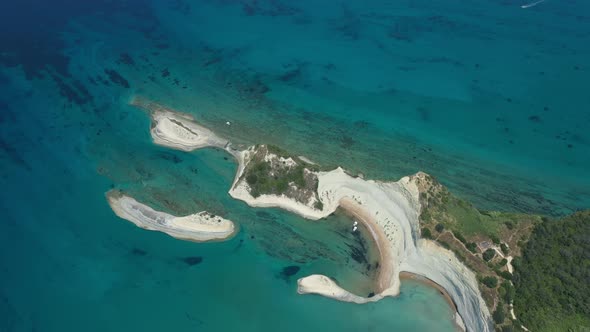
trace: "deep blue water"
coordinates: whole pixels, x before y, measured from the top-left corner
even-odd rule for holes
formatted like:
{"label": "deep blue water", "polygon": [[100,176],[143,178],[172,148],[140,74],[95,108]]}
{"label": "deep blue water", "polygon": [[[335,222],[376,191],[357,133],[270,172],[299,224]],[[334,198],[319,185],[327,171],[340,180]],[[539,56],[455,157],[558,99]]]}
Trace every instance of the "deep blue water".
{"label": "deep blue water", "polygon": [[[361,264],[351,259],[350,248],[361,245],[347,231],[348,219],[338,215],[323,223],[311,223],[283,211],[251,209],[226,195],[236,164],[222,152],[210,150],[182,153],[154,146],[150,141],[147,115],[126,104],[132,95],[140,95],[194,115],[201,123],[242,144],[274,143],[326,165],[340,165],[373,178],[394,180],[422,169],[434,175],[457,194],[474,202],[479,208],[523,211],[559,215],[590,207],[590,64],[590,2],[550,0],[524,11],[516,1],[370,1],[365,3],[350,1],[36,1],[0,2],[0,174],[2,219],[0,223],[0,331],[154,330],[194,331],[277,330],[363,330],[452,330],[449,308],[435,290],[405,282],[400,298],[359,306],[296,294],[296,278],[311,273],[327,273],[359,293],[368,291],[368,279]],[[193,244],[138,229],[112,215],[103,194],[112,187],[124,189],[156,208],[182,214],[208,209],[240,223],[239,235],[227,243]],[[282,269],[293,264],[302,268],[294,277],[281,276]],[[190,267],[182,259],[202,256],[202,263]]]}

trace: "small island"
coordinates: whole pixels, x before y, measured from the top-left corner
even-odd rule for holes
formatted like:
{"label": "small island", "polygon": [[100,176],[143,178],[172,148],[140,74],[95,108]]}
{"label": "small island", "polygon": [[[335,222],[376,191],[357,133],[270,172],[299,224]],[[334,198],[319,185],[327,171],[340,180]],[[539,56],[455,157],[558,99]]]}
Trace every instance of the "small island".
{"label": "small island", "polygon": [[179,239],[200,242],[225,240],[231,237],[237,231],[233,222],[224,218],[210,214],[205,211],[182,217],[174,216],[164,212],[156,211],[117,190],[110,190],[106,195],[108,202],[110,206],[117,216],[133,223],[139,227],[150,230],[162,232]]}

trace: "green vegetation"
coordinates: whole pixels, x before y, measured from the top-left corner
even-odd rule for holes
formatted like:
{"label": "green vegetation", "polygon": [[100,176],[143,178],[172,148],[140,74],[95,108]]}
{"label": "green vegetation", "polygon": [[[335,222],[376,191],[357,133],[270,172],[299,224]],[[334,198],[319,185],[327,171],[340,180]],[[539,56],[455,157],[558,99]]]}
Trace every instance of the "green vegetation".
{"label": "green vegetation", "polygon": [[514,262],[515,272],[513,279],[516,290],[514,298],[514,303],[516,314],[522,324],[532,331],[581,331],[590,330],[590,210],[574,214],[559,221],[546,221],[536,227],[524,249],[522,258],[515,258]]}
{"label": "green vegetation", "polygon": [[490,235],[490,239],[491,239],[493,243],[497,245],[500,244],[500,238],[499,240],[498,236],[494,235]]}
{"label": "green vegetation", "polygon": [[489,288],[494,288],[496,287],[498,283],[498,279],[496,277],[488,276],[487,276],[483,278],[482,277],[481,281],[483,284]]}
{"label": "green vegetation", "polygon": [[453,196],[450,203],[446,208],[446,212],[455,219],[456,223],[452,228],[468,235],[481,234],[488,235],[497,235],[499,226],[490,216],[483,215],[474,207],[469,203]]}
{"label": "green vegetation", "polygon": [[[519,330],[518,326],[522,325],[533,331],[590,331],[590,212],[579,213],[560,221],[534,215],[479,210],[467,202],[454,196],[431,176],[426,175],[415,180],[420,192],[420,202],[423,208],[420,218],[424,233],[430,236],[436,231],[436,238],[440,245],[453,251],[459,259],[477,274],[482,296],[492,311],[497,331]],[[488,249],[480,256],[477,243],[492,242],[497,245],[503,254],[513,256],[512,266],[516,269],[513,275],[505,269],[509,261],[499,257],[494,249]],[[514,304],[517,320],[512,321],[508,314],[509,304]]]}
{"label": "green vegetation", "polygon": [[509,253],[509,249],[507,245],[504,243],[503,242],[500,246],[502,251],[505,255]]}
{"label": "green vegetation", "polygon": [[431,229],[426,228],[422,228],[422,229],[421,233],[423,238],[428,239],[432,239],[432,234],[430,230]]}
{"label": "green vegetation", "polygon": [[473,253],[477,253],[478,249],[477,251],[477,244],[473,242],[471,242],[466,244],[466,248],[471,252]]}
{"label": "green vegetation", "polygon": [[292,154],[285,150],[277,146],[273,145],[265,145],[266,148],[268,152],[284,158],[291,158],[299,164],[308,169],[312,171],[327,170],[331,170],[331,168],[324,168],[317,165],[311,164],[302,160],[297,156]]}
{"label": "green vegetation", "polygon": [[317,200],[314,204],[314,208],[318,210],[323,210],[323,204],[322,202],[318,200],[318,202]]}
{"label": "green vegetation", "polygon": [[[304,163],[296,157],[289,156],[285,151],[273,146],[268,146],[265,148],[260,146],[256,154],[248,164],[245,173],[245,179],[250,188],[250,193],[253,197],[257,197],[263,194],[273,194],[280,195],[285,193],[289,188],[291,182],[299,188],[305,188],[310,185],[306,179],[304,169],[309,168],[309,164]],[[287,158],[291,157],[297,162],[297,166],[289,167],[273,166],[268,162],[263,159],[267,151],[282,157]]]}
{"label": "green vegetation", "polygon": [[511,325],[505,325],[507,326],[503,326],[501,330],[503,332],[512,332],[514,331],[514,327]]}
{"label": "green vegetation", "polygon": [[450,245],[446,242],[444,241],[438,241],[439,244],[444,248],[449,250],[451,249]]}
{"label": "green vegetation", "polygon": [[492,315],[493,319],[496,324],[501,324],[503,323],[505,319],[505,315],[504,310],[502,303],[498,303],[496,310],[494,311]]}
{"label": "green vegetation", "polygon": [[303,171],[304,167],[302,165],[298,165],[292,168],[277,169],[274,176],[269,176],[270,169],[270,165],[263,161],[259,161],[249,166],[246,177],[246,181],[250,187],[252,196],[257,197],[263,194],[283,194],[289,187],[289,183],[293,182],[300,188],[305,186],[304,172]]}
{"label": "green vegetation", "polygon": [[502,271],[498,274],[502,277],[507,280],[511,280],[513,276],[510,272],[506,271]]}
{"label": "green vegetation", "polygon": [[292,157],[294,157],[285,150],[275,145],[269,144],[266,146],[268,152],[284,158]]}
{"label": "green vegetation", "polygon": [[420,217],[423,222],[428,223],[436,223],[435,230],[440,233],[445,229],[451,230],[459,240],[465,243],[462,239],[469,238],[476,235],[482,235],[490,238],[492,242],[499,244],[501,235],[500,230],[505,227],[509,227],[516,228],[525,216],[528,220],[538,218],[522,214],[516,213],[493,212],[487,211],[480,211],[468,202],[453,195],[432,176],[426,175],[421,183],[424,188],[420,195],[421,204],[424,208]]}
{"label": "green vegetation", "polygon": [[482,256],[485,261],[489,261],[494,258],[495,254],[496,254],[495,250],[490,248],[485,251]]}
{"label": "green vegetation", "polygon": [[506,304],[510,304],[513,300],[515,295],[515,289],[513,285],[508,281],[504,281],[501,285],[500,290],[502,297],[502,298]]}
{"label": "green vegetation", "polygon": [[458,240],[464,244],[466,244],[467,241],[466,240],[464,236],[458,231],[453,231],[453,234]]}
{"label": "green vegetation", "polygon": [[443,224],[442,223],[438,223],[435,227],[435,230],[440,233],[443,232],[444,228],[445,228]]}

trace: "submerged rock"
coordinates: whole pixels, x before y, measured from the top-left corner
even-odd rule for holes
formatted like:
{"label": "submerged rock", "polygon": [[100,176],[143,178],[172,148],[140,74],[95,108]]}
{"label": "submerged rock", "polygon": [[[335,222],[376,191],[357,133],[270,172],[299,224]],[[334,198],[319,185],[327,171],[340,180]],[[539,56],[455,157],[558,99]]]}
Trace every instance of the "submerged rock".
{"label": "submerged rock", "polygon": [[294,265],[292,266],[288,266],[284,268],[283,267],[282,274],[286,276],[290,276],[294,275],[299,272],[300,268],[299,266]]}
{"label": "submerged rock", "polygon": [[203,258],[200,256],[190,256],[182,259],[182,261],[186,264],[190,266],[193,266],[199,264],[203,261]]}
{"label": "submerged rock", "polygon": [[136,256],[143,256],[147,255],[147,252],[145,250],[138,248],[133,248],[131,251],[132,254]]}

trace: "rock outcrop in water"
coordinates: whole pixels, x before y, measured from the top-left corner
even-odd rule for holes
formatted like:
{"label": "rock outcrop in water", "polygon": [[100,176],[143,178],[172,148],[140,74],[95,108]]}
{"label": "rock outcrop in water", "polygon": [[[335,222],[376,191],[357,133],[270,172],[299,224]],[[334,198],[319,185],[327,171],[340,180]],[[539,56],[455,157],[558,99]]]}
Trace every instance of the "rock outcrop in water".
{"label": "rock outcrop in water", "polygon": [[120,217],[129,221],[142,228],[162,232],[179,239],[201,242],[217,240],[224,240],[235,234],[236,229],[232,221],[222,218],[218,216],[214,216],[205,211],[182,217],[177,217],[164,212],[157,211],[116,190],[111,190],[106,194],[107,200],[115,214]]}

